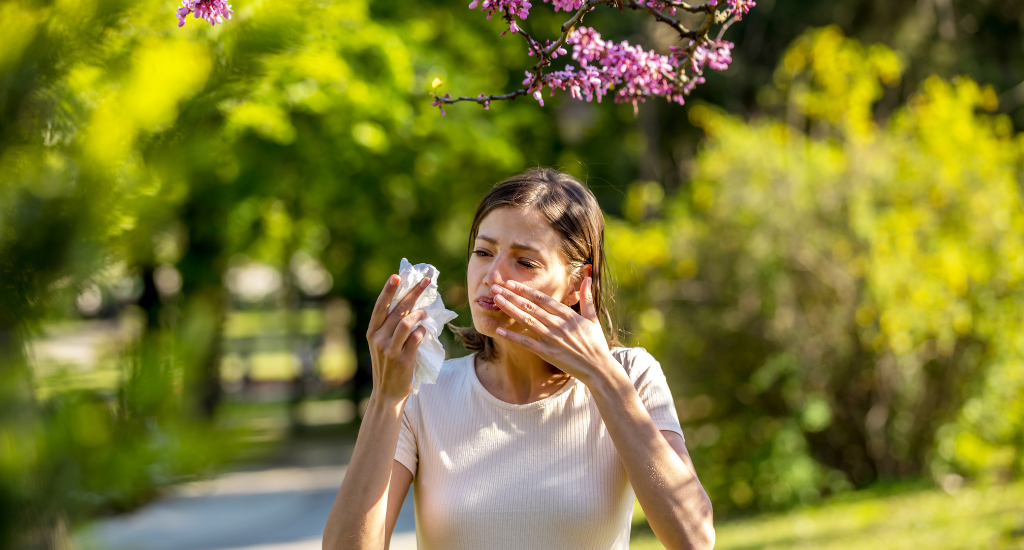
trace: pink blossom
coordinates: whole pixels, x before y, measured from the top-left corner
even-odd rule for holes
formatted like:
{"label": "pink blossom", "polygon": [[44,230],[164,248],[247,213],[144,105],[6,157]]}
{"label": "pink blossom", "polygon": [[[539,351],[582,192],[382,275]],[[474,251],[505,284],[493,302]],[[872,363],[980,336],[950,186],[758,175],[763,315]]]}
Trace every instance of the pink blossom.
{"label": "pink blossom", "polygon": [[233,12],[231,6],[227,0],[182,0],[182,6],[175,11],[178,18],[178,27],[184,26],[186,18],[189,13],[193,13],[195,18],[204,19],[212,25],[219,23],[223,23],[225,19],[230,20]]}
{"label": "pink blossom", "polygon": [[[664,56],[624,42],[617,43],[603,40],[598,32],[589,27],[580,27],[570,34],[567,43],[573,45],[572,58],[580,66],[567,65],[562,70],[546,73],[538,79],[534,73],[527,71],[523,83],[542,106],[541,89],[547,85],[553,94],[556,89],[568,90],[573,98],[600,102],[605,95],[612,94],[616,103],[631,102],[634,106],[650,97],[661,96],[672,102],[683,104],[686,96],[698,85],[704,82],[702,71],[705,65],[717,70],[725,70],[731,61],[732,44],[726,41],[712,40],[697,46],[691,59],[686,50],[676,47],[671,48],[671,54]],[[694,74],[686,75],[683,70],[689,66]]]}
{"label": "pink blossom", "polygon": [[[446,116],[446,112],[443,106],[443,103],[436,95],[434,101],[429,106],[435,106],[439,108],[442,116]],[[450,94],[445,94],[444,97],[449,99],[451,98]]]}
{"label": "pink blossom", "polygon": [[552,5],[553,5],[556,12],[560,10],[569,11],[576,11],[584,4],[585,0],[551,0]]}
{"label": "pink blossom", "polygon": [[694,72],[701,72],[701,68],[706,65],[716,70],[723,71],[727,69],[732,60],[731,55],[731,51],[734,46],[731,42],[720,40],[709,40],[706,44],[702,44],[696,47],[691,61]]}
{"label": "pink blossom", "polygon": [[732,13],[737,19],[741,19],[743,15],[747,13],[751,8],[755,6],[755,0],[727,0],[728,5]]}
{"label": "pink blossom", "polygon": [[487,15],[488,20],[495,14],[506,16],[510,19],[514,16],[523,19],[527,18],[532,4],[527,0],[484,0],[478,3],[478,0],[473,0],[469,5],[469,9],[475,9],[479,6]]}
{"label": "pink blossom", "polygon": [[[529,11],[532,6],[529,0],[472,0],[468,7],[473,10],[479,7],[487,14],[489,20],[493,15],[498,14],[506,18],[510,23],[510,29],[513,34],[518,32],[519,28],[513,18],[514,16],[524,21],[529,15]],[[542,0],[552,4],[556,12],[561,10],[568,11],[574,11],[579,9],[587,0]]]}
{"label": "pink blossom", "polygon": [[[570,36],[567,42],[573,45],[572,59],[580,63],[579,69],[569,64],[562,70],[545,74],[533,96],[539,100],[539,88],[546,85],[554,89],[568,89],[572,97],[592,101],[596,98],[598,102],[614,88],[614,102],[643,102],[647,96],[664,96],[671,101],[683,103],[683,92],[676,80],[680,59],[651,52],[625,42],[617,43],[603,40],[598,32],[588,27],[579,27]],[[527,73],[526,85],[533,83],[533,73]]]}

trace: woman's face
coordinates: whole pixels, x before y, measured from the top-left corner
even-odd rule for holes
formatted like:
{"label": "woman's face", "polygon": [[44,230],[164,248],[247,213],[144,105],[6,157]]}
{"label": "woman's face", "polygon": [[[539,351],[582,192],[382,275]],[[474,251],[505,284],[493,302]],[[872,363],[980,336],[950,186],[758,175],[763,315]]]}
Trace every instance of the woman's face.
{"label": "woman's face", "polygon": [[481,222],[467,270],[469,302],[474,326],[480,334],[495,337],[499,326],[520,333],[526,330],[494,305],[490,286],[512,281],[537,289],[570,306],[578,302],[580,293],[572,287],[566,261],[561,250],[561,239],[542,214],[533,207],[523,209],[507,207],[493,210]]}

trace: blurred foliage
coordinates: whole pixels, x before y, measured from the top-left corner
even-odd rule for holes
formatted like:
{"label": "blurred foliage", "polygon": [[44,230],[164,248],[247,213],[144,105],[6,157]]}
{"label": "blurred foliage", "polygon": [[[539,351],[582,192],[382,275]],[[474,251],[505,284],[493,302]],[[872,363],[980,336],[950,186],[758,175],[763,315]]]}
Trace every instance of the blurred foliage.
{"label": "blurred foliage", "polygon": [[[229,298],[222,282],[227,267],[259,260],[287,273],[283,304],[308,299],[295,284],[296,259],[325,266],[333,276],[334,292],[350,299],[359,320],[403,254],[440,250],[440,257],[426,258],[450,272],[463,261],[463,229],[481,191],[525,162],[509,137],[524,137],[541,128],[535,110],[521,109],[486,117],[482,111],[441,119],[426,99],[429,81],[444,66],[460,65],[468,70],[454,79],[475,87],[504,76],[492,70],[472,71],[473,66],[491,67],[494,55],[482,46],[482,24],[464,26],[441,7],[423,8],[417,17],[377,21],[364,0],[241,5],[230,25],[177,27],[165,2],[105,0],[18,1],[0,5],[6,30],[0,41],[0,350],[2,404],[0,428],[0,546],[62,547],[68,522],[101,511],[133,507],[165,483],[202,472],[232,455],[236,444],[212,422],[220,395],[219,365]],[[135,298],[144,316],[142,335],[118,357],[121,385],[115,393],[67,390],[38,401],[25,343],[43,322],[72,314],[76,295],[103,282],[105,269],[115,264],[141,287]],[[95,291],[109,302],[110,289]]]}
{"label": "blurred foliage", "polygon": [[631,187],[624,209],[630,218],[610,224],[609,251],[624,291],[633,338],[673,364],[667,367],[698,471],[718,511],[806,503],[881,478],[929,473],[940,480],[956,473],[1001,480],[1020,475],[1024,463],[1024,337],[1024,217],[1019,180],[1024,142],[1005,115],[991,115],[998,105],[993,90],[968,80],[926,79],[917,95],[881,124],[874,119],[874,103],[900,78],[900,58],[884,46],[865,47],[833,27],[806,33],[786,52],[769,91],[777,114],[746,121],[711,107],[694,107],[689,113],[708,136],[695,161],[693,185],[675,196],[664,197],[655,183]]}

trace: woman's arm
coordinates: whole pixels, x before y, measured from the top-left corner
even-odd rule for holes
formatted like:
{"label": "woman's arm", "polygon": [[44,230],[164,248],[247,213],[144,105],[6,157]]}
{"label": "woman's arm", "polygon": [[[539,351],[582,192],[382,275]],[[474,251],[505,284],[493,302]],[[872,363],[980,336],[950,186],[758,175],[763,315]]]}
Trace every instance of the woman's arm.
{"label": "woman's arm", "polygon": [[323,550],[379,550],[387,548],[397,516],[412,478],[410,471],[394,460],[396,452],[404,407],[411,392],[413,365],[418,347],[426,331],[421,327],[413,330],[414,325],[427,315],[421,310],[412,311],[413,304],[430,281],[426,278],[406,296],[390,314],[387,310],[397,289],[398,276],[392,276],[379,297],[373,311],[367,336],[371,352],[374,388],[362,421],[352,459],[325,526],[323,541]]}
{"label": "woman's arm", "polygon": [[535,338],[498,328],[498,335],[535,353],[540,357],[583,382],[590,389],[603,420],[616,447],[631,483],[653,530],[663,544],[670,549],[711,549],[715,541],[711,504],[693,469],[681,437],[675,434],[666,437],[655,425],[628,376],[609,351],[594,304],[591,278],[587,277],[581,287],[582,301],[579,314],[544,293],[512,281],[493,287],[494,303],[515,320],[528,328]]}
{"label": "woman's arm", "polygon": [[328,518],[323,537],[323,550],[375,549],[386,549],[404,499],[412,479],[412,474],[401,464],[393,460],[396,451],[403,404],[382,403],[371,398],[361,425],[355,449],[344,479]]}
{"label": "woman's arm", "polygon": [[411,471],[400,462],[394,461],[392,466],[391,481],[389,486],[386,523],[386,542],[385,549],[389,549],[394,530],[406,496],[411,485],[414,477]]}
{"label": "woman's arm", "polygon": [[588,386],[616,448],[638,499],[652,529],[662,543],[669,549],[713,548],[715,540],[711,503],[696,475],[681,436],[675,432],[659,431],[643,404],[635,388],[617,362],[601,370],[610,374],[606,377],[590,380]]}

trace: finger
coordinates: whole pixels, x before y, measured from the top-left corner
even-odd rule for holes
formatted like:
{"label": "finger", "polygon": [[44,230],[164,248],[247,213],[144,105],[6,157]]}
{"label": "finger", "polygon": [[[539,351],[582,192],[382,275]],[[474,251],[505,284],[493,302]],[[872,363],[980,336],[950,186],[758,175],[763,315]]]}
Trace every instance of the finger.
{"label": "finger", "polygon": [[582,300],[580,308],[581,314],[584,318],[599,324],[599,318],[596,309],[596,303],[594,297],[593,282],[591,277],[586,277],[581,287]]}
{"label": "finger", "polygon": [[415,286],[409,292],[387,316],[380,329],[388,333],[393,333],[399,322],[411,312],[417,300],[430,283],[430,279],[424,278]]}
{"label": "finger", "polygon": [[391,275],[385,285],[384,288],[378,298],[372,311],[367,337],[369,338],[383,323],[387,316],[390,304],[398,287],[399,277],[396,275]]}
{"label": "finger", "polygon": [[499,296],[507,300],[524,312],[534,317],[541,322],[547,325],[551,326],[555,324],[557,319],[532,301],[499,285],[492,285],[491,290],[496,297]]}
{"label": "finger", "polygon": [[525,312],[500,294],[494,297],[494,303],[503,311],[516,321],[539,336],[550,336],[550,332],[547,326],[546,326],[530,314]]}
{"label": "finger", "polygon": [[420,326],[413,331],[406,340],[402,353],[404,359],[411,359],[417,352],[420,344],[425,338],[427,333],[424,327]]}
{"label": "finger", "polygon": [[540,342],[530,337],[513,332],[504,328],[498,328],[496,331],[499,336],[509,341],[534,352],[538,353],[541,347]]}
{"label": "finger", "polygon": [[416,310],[403,318],[398,322],[389,347],[389,356],[397,358],[403,354],[403,349],[410,335],[414,330],[423,327],[415,327],[415,325],[427,316],[426,312],[422,310]]}
{"label": "finger", "polygon": [[507,289],[539,306],[548,313],[564,317],[575,313],[572,309],[552,297],[541,291],[513,281],[509,281],[504,285]]}

